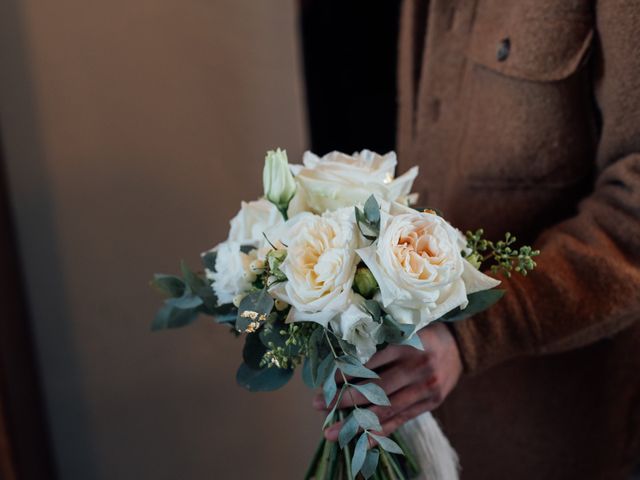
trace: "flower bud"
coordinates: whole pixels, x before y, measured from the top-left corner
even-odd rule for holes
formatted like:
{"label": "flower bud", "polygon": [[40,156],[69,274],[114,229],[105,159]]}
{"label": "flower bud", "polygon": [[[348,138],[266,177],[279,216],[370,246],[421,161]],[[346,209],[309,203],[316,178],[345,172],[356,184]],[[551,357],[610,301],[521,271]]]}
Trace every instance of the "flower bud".
{"label": "flower bud", "polygon": [[288,306],[288,304],[282,300],[276,299],[275,302],[275,307],[277,311],[281,311],[285,310]]}
{"label": "flower bud", "polygon": [[232,302],[235,307],[238,308],[239,308],[240,304],[244,298],[246,296],[243,294],[239,294],[234,297]]}
{"label": "flower bud", "polygon": [[481,257],[480,256],[477,252],[475,252],[470,255],[466,257],[466,259],[474,268],[479,269],[481,265],[482,261]]}
{"label": "flower bud", "polygon": [[281,264],[283,263],[287,255],[287,251],[283,249],[269,251],[267,255],[267,260],[270,273],[275,277],[277,281],[282,281],[286,280],[286,276],[280,269]]}
{"label": "flower bud", "polygon": [[279,149],[267,152],[263,174],[264,196],[277,207],[282,212],[286,212],[289,204],[296,192],[297,186],[289,167],[286,151]]}
{"label": "flower bud", "polygon": [[374,294],[378,287],[378,284],[373,274],[368,268],[364,267],[359,267],[356,271],[353,286],[354,286],[354,290],[365,298],[369,299],[373,297]]}

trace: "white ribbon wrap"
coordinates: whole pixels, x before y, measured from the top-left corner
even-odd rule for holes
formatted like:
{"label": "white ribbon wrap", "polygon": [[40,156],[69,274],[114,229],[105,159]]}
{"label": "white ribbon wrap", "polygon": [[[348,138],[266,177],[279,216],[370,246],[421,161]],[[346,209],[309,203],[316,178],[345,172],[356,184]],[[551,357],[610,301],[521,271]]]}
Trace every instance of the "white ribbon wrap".
{"label": "white ribbon wrap", "polygon": [[430,412],[426,412],[402,426],[399,431],[418,463],[421,471],[416,480],[458,480],[459,464],[457,455],[435,419]]}

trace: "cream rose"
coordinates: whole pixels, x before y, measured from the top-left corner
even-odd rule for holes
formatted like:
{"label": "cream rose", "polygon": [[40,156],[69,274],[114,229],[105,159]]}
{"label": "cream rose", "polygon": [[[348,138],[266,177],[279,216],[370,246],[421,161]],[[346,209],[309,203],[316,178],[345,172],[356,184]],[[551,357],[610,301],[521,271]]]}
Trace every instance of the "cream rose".
{"label": "cream rose", "polygon": [[287,281],[273,286],[270,291],[278,299],[292,306],[289,315],[288,321],[314,321],[326,326],[330,320],[348,307],[356,266],[359,260],[355,251],[360,245],[360,238],[354,217],[353,208],[346,208],[319,216],[307,212],[298,214],[285,224],[277,238],[287,249],[287,257],[279,268],[287,276]]}
{"label": "cream rose", "polygon": [[264,198],[259,200],[248,202],[242,202],[240,211],[236,215],[230,222],[230,230],[228,241],[237,242],[243,245],[250,245],[257,247],[264,244],[265,240],[263,233],[284,223],[283,217],[274,204]]}
{"label": "cream rose", "polygon": [[381,212],[380,236],[374,245],[358,250],[359,255],[374,275],[380,287],[380,300],[384,308],[399,323],[416,325],[418,329],[458,307],[464,308],[467,304],[467,294],[496,287],[500,282],[481,273],[462,257],[461,251],[466,245],[461,233],[436,214],[418,212],[394,204],[392,208],[397,214]]}
{"label": "cream rose", "polygon": [[362,151],[351,156],[337,152],[333,152],[320,158],[309,151],[304,154],[303,165],[291,165],[299,187],[293,202],[299,212],[301,204],[305,208],[316,213],[335,210],[340,208],[364,203],[370,195],[374,194],[383,200],[407,203],[413,183],[418,173],[418,168],[414,167],[401,176],[394,179],[394,174],[397,163],[395,153],[392,152],[382,156],[367,150]]}

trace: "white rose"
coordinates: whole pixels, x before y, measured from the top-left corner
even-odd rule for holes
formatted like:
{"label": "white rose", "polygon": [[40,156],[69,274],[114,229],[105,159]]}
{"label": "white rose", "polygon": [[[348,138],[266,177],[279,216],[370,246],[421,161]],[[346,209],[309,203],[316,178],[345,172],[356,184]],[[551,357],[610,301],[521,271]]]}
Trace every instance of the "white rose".
{"label": "white rose", "polygon": [[382,211],[380,233],[377,243],[357,252],[374,275],[380,287],[380,299],[384,308],[399,323],[416,325],[419,329],[458,307],[463,308],[467,306],[467,294],[496,287],[500,282],[481,273],[462,257],[461,251],[465,246],[464,236],[442,218],[434,214],[418,212],[396,205],[391,208],[401,212],[395,215]]}
{"label": "white rose", "polygon": [[256,272],[252,267],[257,257],[258,250],[253,250],[248,253],[241,252],[241,244],[238,242],[227,241],[220,244],[212,250],[217,253],[215,263],[215,272],[206,268],[206,276],[213,282],[212,287],[218,299],[219,304],[231,304],[236,296],[246,294],[251,288],[253,283],[256,279]]}
{"label": "white rose", "polygon": [[250,245],[257,247],[264,244],[266,241],[263,233],[284,223],[284,219],[276,206],[264,198],[259,200],[250,202],[242,202],[241,209],[230,222],[230,229],[228,241],[235,242],[245,245]]}
{"label": "white rose", "polygon": [[348,307],[356,266],[359,261],[355,251],[360,245],[360,239],[352,208],[346,208],[320,216],[306,212],[298,214],[286,223],[277,239],[287,246],[287,256],[280,268],[288,280],[271,287],[271,293],[278,299],[292,306],[289,315],[288,321],[314,321],[326,326],[333,317],[342,312]]}
{"label": "white rose", "polygon": [[358,356],[361,362],[365,363],[376,353],[381,325],[372,318],[371,314],[366,311],[363,306],[364,298],[357,294],[353,294],[351,303],[347,309],[336,319],[332,323],[335,332],[344,340],[355,347]]}
{"label": "white rose", "polygon": [[319,213],[364,203],[370,195],[375,194],[379,199],[408,203],[411,188],[418,172],[418,168],[414,167],[401,176],[394,179],[394,174],[397,163],[395,153],[392,152],[382,156],[367,150],[352,156],[337,152],[333,152],[321,158],[308,151],[304,154],[303,165],[292,165],[299,188],[294,202],[305,205],[311,211]]}

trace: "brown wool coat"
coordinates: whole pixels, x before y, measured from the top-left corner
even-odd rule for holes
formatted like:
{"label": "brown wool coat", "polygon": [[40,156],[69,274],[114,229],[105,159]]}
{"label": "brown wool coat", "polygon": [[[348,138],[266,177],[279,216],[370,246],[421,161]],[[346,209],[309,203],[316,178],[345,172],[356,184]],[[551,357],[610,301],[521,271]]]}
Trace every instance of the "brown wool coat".
{"label": "brown wool coat", "polygon": [[505,281],[506,297],[489,311],[454,327],[466,371],[458,387],[437,413],[461,459],[464,479],[626,479],[633,464],[640,462],[640,0],[429,0],[405,0],[401,25],[399,80],[399,146],[400,172],[415,163],[422,169],[417,188],[422,197],[420,204],[440,208],[452,222],[463,229],[483,227],[495,239],[508,230],[543,250],[534,274]]}

